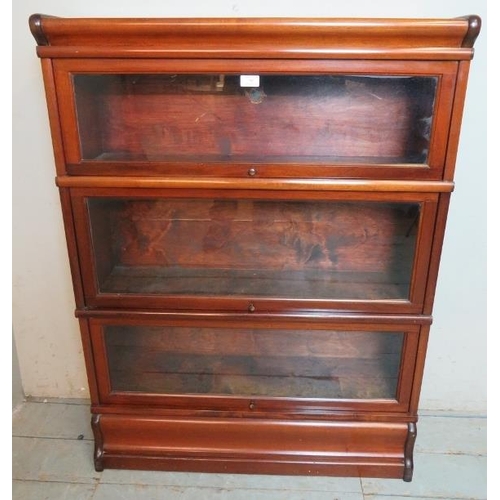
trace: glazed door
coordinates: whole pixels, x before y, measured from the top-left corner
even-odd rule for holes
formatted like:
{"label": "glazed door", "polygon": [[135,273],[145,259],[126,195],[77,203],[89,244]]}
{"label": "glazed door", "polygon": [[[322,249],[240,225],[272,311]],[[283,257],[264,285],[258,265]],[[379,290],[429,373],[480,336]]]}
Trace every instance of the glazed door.
{"label": "glazed door", "polygon": [[92,307],[236,310],[250,312],[323,309],[360,310],[375,312],[416,312],[421,310],[435,214],[437,194],[382,193],[234,192],[221,191],[72,189],[72,196],[87,305]]}
{"label": "glazed door", "polygon": [[320,62],[316,61],[288,63],[289,71],[275,72],[275,65],[267,61],[238,63],[238,72],[234,71],[231,61],[218,64],[211,63],[212,71],[202,73],[193,61],[143,61],[142,65],[134,60],[134,70],[122,61],[109,61],[105,67],[93,61],[56,60],[56,81],[61,98],[74,105],[62,111],[61,119],[69,173],[80,174],[149,175],[153,174],[237,177],[344,177],[438,179],[444,163],[446,138],[452,103],[449,97],[456,67],[454,63],[413,63],[411,71],[400,62],[364,63],[361,75],[358,63],[350,61]]}
{"label": "glazed door", "polygon": [[367,409],[406,410],[409,401],[420,326],[385,324],[376,320],[369,326],[365,323],[344,324],[330,320],[282,318],[263,324],[259,319],[222,317],[203,318],[193,316],[183,319],[152,320],[130,319],[125,322],[115,319],[90,319],[95,360],[97,364],[100,396],[103,403],[151,403],[171,407],[237,410],[255,413],[283,410],[302,412],[338,409]]}

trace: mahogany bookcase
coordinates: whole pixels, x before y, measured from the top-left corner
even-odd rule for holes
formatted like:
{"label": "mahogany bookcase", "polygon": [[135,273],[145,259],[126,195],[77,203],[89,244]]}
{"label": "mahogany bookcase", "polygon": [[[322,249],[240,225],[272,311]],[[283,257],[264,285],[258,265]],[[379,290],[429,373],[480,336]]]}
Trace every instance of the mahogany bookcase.
{"label": "mahogany bookcase", "polygon": [[66,236],[91,397],[96,469],[118,468],[282,474],[365,476],[411,479],[419,397],[442,244],[451,192],[469,67],[481,20],[476,16],[451,19],[70,19],[35,14],[29,20],[42,66]]}

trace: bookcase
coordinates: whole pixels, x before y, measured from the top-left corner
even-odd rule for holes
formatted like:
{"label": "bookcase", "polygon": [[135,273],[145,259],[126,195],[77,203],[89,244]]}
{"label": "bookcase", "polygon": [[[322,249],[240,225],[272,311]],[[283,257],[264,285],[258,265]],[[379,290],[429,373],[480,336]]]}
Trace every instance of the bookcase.
{"label": "bookcase", "polygon": [[448,19],[118,19],[71,19],[35,14],[29,20],[42,66],[75,300],[90,389],[95,468],[385,477],[411,480],[419,400],[441,250],[453,180],[469,67],[481,20],[476,16]]}

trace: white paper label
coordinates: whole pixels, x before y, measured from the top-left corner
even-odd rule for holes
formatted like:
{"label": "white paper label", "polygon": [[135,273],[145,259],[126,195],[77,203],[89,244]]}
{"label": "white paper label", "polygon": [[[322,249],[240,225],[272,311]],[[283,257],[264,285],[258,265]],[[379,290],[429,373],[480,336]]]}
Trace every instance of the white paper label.
{"label": "white paper label", "polygon": [[260,85],[260,76],[258,75],[240,75],[240,86],[243,87],[259,87]]}

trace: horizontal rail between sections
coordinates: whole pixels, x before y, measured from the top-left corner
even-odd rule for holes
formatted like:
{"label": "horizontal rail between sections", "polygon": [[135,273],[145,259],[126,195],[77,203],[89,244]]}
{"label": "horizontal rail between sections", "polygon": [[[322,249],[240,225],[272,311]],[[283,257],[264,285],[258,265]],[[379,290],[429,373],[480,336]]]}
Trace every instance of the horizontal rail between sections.
{"label": "horizontal rail between sections", "polygon": [[415,181],[381,180],[341,179],[274,179],[270,178],[256,179],[212,178],[180,178],[146,177],[77,176],[57,176],[56,185],[62,188],[155,188],[164,189],[241,189],[271,191],[275,190],[310,191],[397,192],[425,192],[429,193],[452,192],[454,188],[454,183],[446,181]]}

